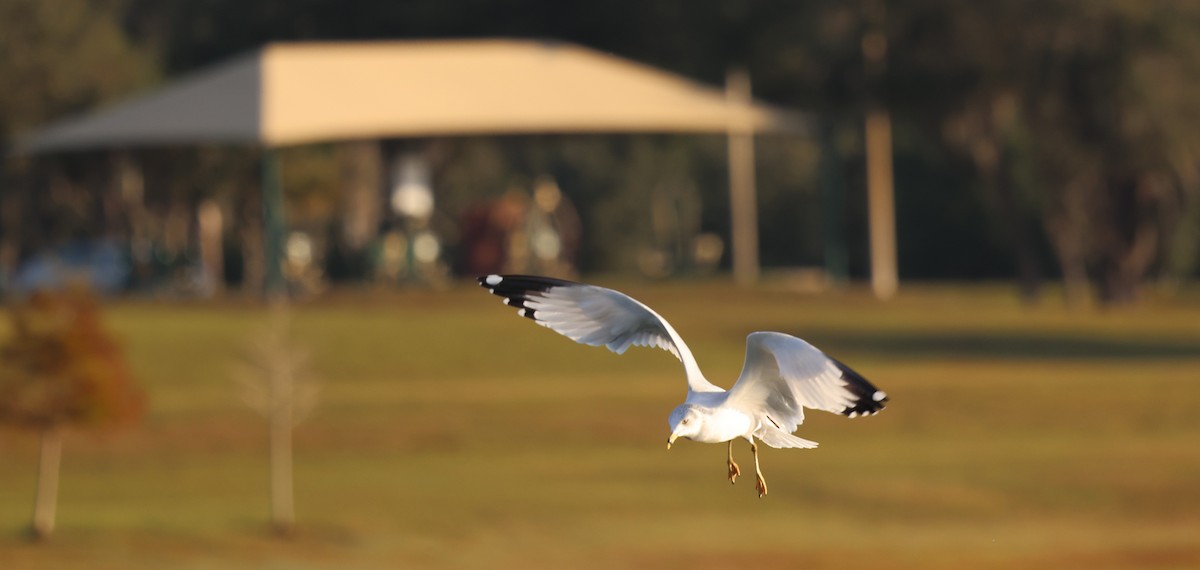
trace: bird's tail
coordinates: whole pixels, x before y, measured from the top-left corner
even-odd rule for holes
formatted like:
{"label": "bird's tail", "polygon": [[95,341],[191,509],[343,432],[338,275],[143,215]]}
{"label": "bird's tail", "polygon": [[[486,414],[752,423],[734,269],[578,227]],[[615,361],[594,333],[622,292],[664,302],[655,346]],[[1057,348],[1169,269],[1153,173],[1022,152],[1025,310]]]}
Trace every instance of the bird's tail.
{"label": "bird's tail", "polygon": [[764,443],[773,448],[795,448],[810,449],[818,447],[818,443],[814,441],[804,439],[787,433],[774,427],[768,426],[758,431],[755,435]]}

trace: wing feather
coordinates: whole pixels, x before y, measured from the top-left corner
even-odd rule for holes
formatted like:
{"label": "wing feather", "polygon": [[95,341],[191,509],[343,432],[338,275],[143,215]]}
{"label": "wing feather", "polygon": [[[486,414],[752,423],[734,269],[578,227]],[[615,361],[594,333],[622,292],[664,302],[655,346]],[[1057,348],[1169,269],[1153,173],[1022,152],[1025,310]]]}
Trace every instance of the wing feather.
{"label": "wing feather", "polygon": [[801,339],[786,334],[771,332],[755,332],[748,336],[745,363],[739,379],[729,392],[727,403],[745,410],[763,412],[785,432],[791,433],[804,421],[803,408],[817,409],[853,417],[877,413],[885,407],[889,397],[860,375]]}
{"label": "wing feather", "polygon": [[603,346],[621,355],[631,346],[657,347],[670,352],[684,364],[690,390],[694,392],[724,391],[706,380],[687,346],[666,320],[640,302],[618,291],[565,280],[525,275],[490,275],[478,278],[479,283],[496,295],[503,297],[507,305],[518,308],[519,314],[553,330],[579,343],[592,346]]}

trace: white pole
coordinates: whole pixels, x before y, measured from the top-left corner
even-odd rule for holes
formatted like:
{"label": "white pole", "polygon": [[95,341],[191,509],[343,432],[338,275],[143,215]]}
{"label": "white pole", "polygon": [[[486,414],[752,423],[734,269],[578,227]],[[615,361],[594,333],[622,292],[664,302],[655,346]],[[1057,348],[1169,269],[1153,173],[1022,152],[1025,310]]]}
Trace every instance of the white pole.
{"label": "white pole", "polygon": [[898,269],[896,239],[892,148],[892,133],[890,116],[879,91],[886,64],[886,36],[884,31],[885,5],[881,0],[866,0],[863,6],[868,29],[862,40],[865,73],[868,79],[869,97],[864,121],[868,195],[868,211],[872,290],[877,298],[889,299],[898,291]]}
{"label": "white pole", "polygon": [[732,110],[728,136],[728,156],[730,180],[731,230],[733,275],[736,283],[742,286],[753,285],[757,280],[760,272],[756,189],[755,175],[753,130],[746,116],[751,100],[751,87],[749,75],[744,69],[738,68],[729,71],[727,75],[726,91],[727,101]]}

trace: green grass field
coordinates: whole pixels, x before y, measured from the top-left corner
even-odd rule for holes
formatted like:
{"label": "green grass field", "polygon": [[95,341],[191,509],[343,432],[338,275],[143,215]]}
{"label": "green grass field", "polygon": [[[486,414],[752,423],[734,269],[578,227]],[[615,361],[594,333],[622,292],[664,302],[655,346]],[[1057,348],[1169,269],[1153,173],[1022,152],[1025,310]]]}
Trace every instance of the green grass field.
{"label": "green grass field", "polygon": [[[813,297],[767,287],[743,295],[722,282],[660,285],[605,282],[625,289],[669,318],[690,345],[709,379],[727,387],[739,373],[747,332],[776,329],[809,339],[888,391],[892,404],[878,417],[853,420],[813,411],[798,434],[823,444],[816,450],[764,450],[761,460],[771,493],[760,501],[745,477],[732,487],[725,478],[724,447],[683,442],[668,453],[666,415],[685,395],[682,367],[665,352],[640,348],[622,356],[575,344],[514,315],[495,298],[466,283],[447,293],[421,292],[328,299],[296,309],[294,336],[309,349],[322,384],[321,405],[296,431],[297,536],[283,541],[267,533],[266,424],[239,401],[230,369],[266,313],[253,305],[120,303],[110,309],[107,322],[121,337],[149,398],[149,414],[137,428],[112,434],[71,433],[66,443],[56,537],[43,545],[22,541],[34,490],[36,443],[31,434],[0,434],[0,566],[6,569],[395,568],[1198,568],[1200,556],[1200,303],[1180,301],[1109,312],[1067,313],[1051,300],[1038,310],[1021,307],[1006,289],[917,288],[884,305],[855,290]],[[734,450],[744,469],[753,464],[744,444]]]}

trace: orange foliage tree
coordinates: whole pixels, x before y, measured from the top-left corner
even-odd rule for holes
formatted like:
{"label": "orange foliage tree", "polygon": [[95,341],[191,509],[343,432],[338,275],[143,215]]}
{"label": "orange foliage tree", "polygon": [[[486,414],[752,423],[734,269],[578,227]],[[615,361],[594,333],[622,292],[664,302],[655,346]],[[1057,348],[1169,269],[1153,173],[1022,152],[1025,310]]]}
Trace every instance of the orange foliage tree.
{"label": "orange foliage tree", "polygon": [[134,381],[119,344],[102,326],[99,306],[89,294],[77,290],[65,292],[38,292],[11,308],[12,335],[0,348],[0,423],[40,432],[41,440],[37,488],[31,531],[33,538],[45,539],[53,532],[63,434],[66,427],[101,428],[129,423],[139,418],[144,408],[144,398]]}

